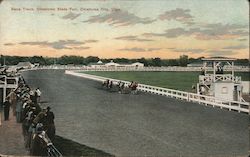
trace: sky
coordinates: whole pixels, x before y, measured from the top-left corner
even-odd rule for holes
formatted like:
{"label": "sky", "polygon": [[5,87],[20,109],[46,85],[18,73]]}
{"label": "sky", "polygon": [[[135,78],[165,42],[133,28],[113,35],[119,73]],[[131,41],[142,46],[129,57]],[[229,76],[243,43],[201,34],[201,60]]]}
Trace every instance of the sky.
{"label": "sky", "polygon": [[218,56],[236,58],[249,58],[249,5],[247,0],[156,0],[53,0],[3,0],[0,4],[0,54],[5,55],[32,56],[36,55],[38,56],[59,57],[64,55],[95,56],[102,58],[153,58],[158,57],[166,59],[177,58],[181,55],[187,55],[194,58],[201,57],[213,57]]}

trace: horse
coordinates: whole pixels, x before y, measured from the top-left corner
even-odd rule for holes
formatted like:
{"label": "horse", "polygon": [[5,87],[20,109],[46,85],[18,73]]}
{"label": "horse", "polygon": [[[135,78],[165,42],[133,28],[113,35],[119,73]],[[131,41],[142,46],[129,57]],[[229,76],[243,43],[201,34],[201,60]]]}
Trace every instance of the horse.
{"label": "horse", "polygon": [[109,84],[110,82],[108,78],[107,80],[105,80],[102,84],[102,88],[107,89],[109,88]]}

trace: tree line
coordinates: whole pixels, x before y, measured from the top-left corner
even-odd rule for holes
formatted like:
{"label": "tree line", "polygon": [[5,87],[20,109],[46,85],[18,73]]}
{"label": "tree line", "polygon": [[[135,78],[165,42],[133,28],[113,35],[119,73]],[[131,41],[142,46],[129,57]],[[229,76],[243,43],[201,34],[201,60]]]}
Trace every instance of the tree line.
{"label": "tree line", "polygon": [[[122,58],[104,59],[94,56],[83,57],[81,56],[69,56],[65,55],[57,58],[53,57],[34,56],[30,57],[26,56],[27,57],[19,56],[7,56],[1,55],[0,58],[0,64],[3,65],[15,65],[21,62],[39,63],[41,65],[51,65],[55,64],[64,65],[87,65],[91,63],[96,63],[100,60],[104,63],[110,62],[112,60],[117,63],[121,63],[128,64],[136,62],[139,62],[144,63],[145,66],[158,66],[156,67],[165,66],[182,66],[184,67],[191,63],[196,64],[202,63],[202,58],[204,58],[205,57],[194,58],[190,58],[186,55],[182,55],[178,58],[174,59],[163,59],[156,57],[158,58],[146,58],[132,59]],[[245,66],[249,66],[249,60],[247,59],[237,59],[235,63],[237,65]]]}

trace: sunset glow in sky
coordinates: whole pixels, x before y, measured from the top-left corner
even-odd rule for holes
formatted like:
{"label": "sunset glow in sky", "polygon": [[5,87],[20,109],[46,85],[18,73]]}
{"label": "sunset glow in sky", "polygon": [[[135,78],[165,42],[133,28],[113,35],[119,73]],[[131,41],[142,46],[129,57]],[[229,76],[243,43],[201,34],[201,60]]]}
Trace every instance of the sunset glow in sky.
{"label": "sunset glow in sky", "polygon": [[4,0],[0,5],[0,54],[7,55],[31,56],[35,55],[50,56],[58,57],[63,55],[96,56],[103,58],[116,58],[120,57],[131,58],[139,58],[143,57],[148,58],[156,57],[167,58],[177,58],[183,54],[193,57],[202,57],[219,56],[241,58],[249,58],[249,5],[247,0],[220,0],[216,1],[198,0],[133,0],[75,0],[67,1],[63,0],[51,1],[26,0],[22,1],[14,0]]}

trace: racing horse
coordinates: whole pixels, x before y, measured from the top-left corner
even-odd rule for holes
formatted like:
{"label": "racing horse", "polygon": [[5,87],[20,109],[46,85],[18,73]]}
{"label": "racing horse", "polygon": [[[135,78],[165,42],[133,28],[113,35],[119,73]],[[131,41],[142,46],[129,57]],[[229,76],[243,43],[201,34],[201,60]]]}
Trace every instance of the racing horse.
{"label": "racing horse", "polygon": [[131,94],[129,93],[134,94],[138,94],[138,89],[137,91],[138,83],[132,81],[130,85],[125,85],[125,84],[123,81],[120,87],[120,91],[118,91],[122,94]]}
{"label": "racing horse", "polygon": [[114,81],[108,79],[106,80],[102,83],[102,88],[107,90],[111,92],[115,92],[119,91],[119,83],[115,83]]}
{"label": "racing horse", "polygon": [[124,84],[126,83],[121,81],[117,82],[113,82],[112,80],[107,80],[109,79],[105,80],[102,84],[102,88],[110,91],[111,92],[118,92],[122,94],[138,94],[138,89],[137,91],[138,83],[132,81],[130,84],[131,85]]}

